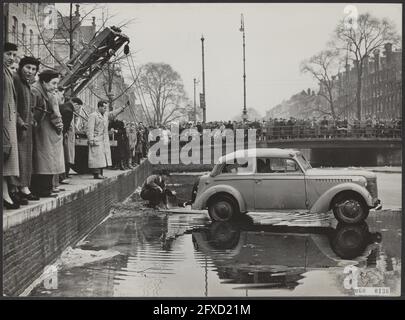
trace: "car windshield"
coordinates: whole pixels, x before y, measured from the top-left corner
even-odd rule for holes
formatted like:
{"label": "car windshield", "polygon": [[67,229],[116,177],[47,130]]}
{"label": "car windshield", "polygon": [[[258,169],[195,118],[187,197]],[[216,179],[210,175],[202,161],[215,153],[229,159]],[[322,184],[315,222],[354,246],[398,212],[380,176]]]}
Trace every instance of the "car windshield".
{"label": "car windshield", "polygon": [[297,155],[297,160],[305,172],[306,170],[307,172],[307,170],[312,168],[310,164],[305,158],[302,154],[298,154],[300,155]]}

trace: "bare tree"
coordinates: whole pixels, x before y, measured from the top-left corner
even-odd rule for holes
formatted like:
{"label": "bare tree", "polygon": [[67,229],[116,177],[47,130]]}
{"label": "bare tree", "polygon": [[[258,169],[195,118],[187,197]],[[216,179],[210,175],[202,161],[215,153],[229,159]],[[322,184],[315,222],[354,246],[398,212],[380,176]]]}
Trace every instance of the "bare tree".
{"label": "bare tree", "polygon": [[[42,22],[42,17],[35,12],[33,13],[39,33],[40,38],[43,46],[58,65],[60,70],[64,70],[69,73],[69,66],[64,63],[89,45],[77,36],[80,35],[80,28],[85,20],[93,13],[97,10],[101,8],[98,4],[89,7],[85,10],[81,9],[77,6],[76,11],[73,13],[73,3],[70,3],[69,9],[69,13],[66,17],[60,12],[56,10],[57,26],[57,30],[45,28]],[[87,87],[97,98],[108,100],[111,108],[114,102],[123,96],[135,83],[137,79],[133,79],[132,83],[128,86],[124,85],[122,75],[116,71],[122,68],[126,57],[122,52],[116,54],[112,60],[107,62],[101,73],[91,82],[104,82],[103,91],[94,90],[94,86],[90,85]],[[87,40],[90,42],[104,29],[113,16],[103,16],[101,25],[95,32],[92,38]],[[61,56],[54,50],[54,46],[57,41],[59,46],[68,46],[68,56]],[[120,27],[126,27],[131,21],[124,21],[120,23]],[[113,95],[113,88],[117,89]]]}
{"label": "bare tree", "polygon": [[353,21],[341,20],[336,28],[334,38],[332,42],[333,46],[342,52],[346,52],[348,49],[349,58],[353,60],[357,70],[356,99],[357,118],[360,120],[362,116],[362,103],[361,99],[362,89],[362,80],[365,58],[370,56],[374,51],[383,47],[385,43],[389,42],[396,44],[401,40],[395,29],[393,23],[384,18],[385,19],[379,19],[372,16],[368,13],[359,15],[357,19]]}
{"label": "bare tree", "polygon": [[[56,25],[47,27],[43,22],[44,16],[34,10],[32,13],[38,33],[40,42],[38,45],[44,48],[48,52],[48,56],[46,58],[51,57],[59,67],[56,68],[68,69],[64,61],[69,59],[81,50],[86,44],[78,39],[77,35],[80,35],[80,28],[85,20],[93,13],[97,10],[101,8],[99,4],[94,5],[85,11],[81,9],[79,15],[73,12],[73,3],[70,3],[69,15],[65,16],[59,11],[55,9],[56,16],[54,17]],[[59,46],[66,46],[69,48],[68,56],[60,56],[55,50],[55,45],[57,42]],[[96,31],[93,37],[94,38],[104,28],[101,28]],[[107,17],[102,23],[103,27],[111,17]],[[53,68],[40,61],[43,65],[49,68]],[[76,8],[78,13],[79,7]],[[33,52],[29,52],[33,55]]]}
{"label": "bare tree", "polygon": [[336,82],[333,75],[338,70],[339,64],[339,52],[336,50],[324,50],[305,61],[301,63],[300,69],[302,73],[309,73],[318,81],[320,85],[320,89],[318,95],[326,99],[330,111],[330,115],[334,118],[336,118],[336,114],[335,107],[334,103],[336,94]]}
{"label": "bare tree", "polygon": [[112,110],[114,102],[118,100],[125,95],[138,82],[138,76],[132,75],[133,76],[130,83],[126,85],[122,70],[124,68],[131,69],[132,67],[128,56],[122,53],[118,53],[114,58],[106,63],[103,69],[91,83],[87,87],[93,95],[94,94],[99,100],[107,100],[109,104],[109,109]]}
{"label": "bare tree", "polygon": [[147,104],[152,112],[152,116],[156,124],[166,124],[184,116],[187,111],[187,106],[191,108],[192,105],[186,95],[181,77],[170,65],[163,63],[147,63],[141,67],[139,74],[139,84],[140,88],[145,95]]}

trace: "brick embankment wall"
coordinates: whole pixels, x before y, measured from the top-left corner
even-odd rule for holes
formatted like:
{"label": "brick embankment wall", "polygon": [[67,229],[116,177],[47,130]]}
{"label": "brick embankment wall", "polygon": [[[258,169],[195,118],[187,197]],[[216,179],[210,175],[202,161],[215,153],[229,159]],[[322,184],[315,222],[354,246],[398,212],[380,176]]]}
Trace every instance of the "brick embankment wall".
{"label": "brick embankment wall", "polygon": [[90,188],[83,188],[61,198],[49,211],[43,208],[29,218],[31,212],[23,213],[28,217],[10,226],[4,226],[3,239],[3,293],[8,296],[16,296],[20,294],[37,278],[41,275],[47,265],[52,264],[68,246],[74,245],[107,216],[112,205],[125,199],[139,186],[143,183],[144,179],[150,174],[152,167],[149,162],[145,161],[135,169],[107,179],[100,182]]}

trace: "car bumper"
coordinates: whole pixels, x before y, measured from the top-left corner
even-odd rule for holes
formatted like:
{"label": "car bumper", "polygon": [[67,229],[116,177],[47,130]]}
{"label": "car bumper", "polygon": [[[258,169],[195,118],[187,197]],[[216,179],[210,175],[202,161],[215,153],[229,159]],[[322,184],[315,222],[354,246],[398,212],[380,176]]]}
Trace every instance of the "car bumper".
{"label": "car bumper", "polygon": [[371,208],[374,208],[376,210],[381,210],[382,208],[382,204],[380,199],[377,199],[375,202],[373,207]]}

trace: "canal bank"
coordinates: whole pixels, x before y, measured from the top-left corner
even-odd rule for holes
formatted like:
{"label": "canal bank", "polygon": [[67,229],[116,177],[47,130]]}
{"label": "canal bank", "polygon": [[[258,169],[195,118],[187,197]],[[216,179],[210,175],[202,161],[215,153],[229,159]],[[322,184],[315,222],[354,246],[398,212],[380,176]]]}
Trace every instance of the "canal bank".
{"label": "canal bank", "polygon": [[[304,217],[298,212],[284,213],[282,217],[276,212],[250,214],[243,224],[221,223],[212,223],[206,214],[185,214],[157,212],[151,209],[138,210],[142,205],[135,193],[124,204],[116,206],[112,214],[82,241],[63,256],[57,271],[57,285],[51,289],[41,282],[29,293],[29,297],[151,297],[155,298],[222,297],[321,296],[353,296],[353,290],[347,290],[344,285],[345,266],[355,266],[369,275],[367,280],[384,279],[375,286],[389,287],[392,295],[398,295],[400,291],[401,239],[401,211],[372,211],[365,223],[353,226],[337,224],[332,215],[308,215]],[[99,255],[98,259],[87,259],[93,255]]]}
{"label": "canal bank", "polygon": [[[4,293],[9,296],[14,296],[22,294],[43,273],[46,266],[53,265],[66,248],[78,246],[82,249],[92,249],[88,254],[92,260],[94,254],[101,254],[100,250],[111,249],[108,244],[100,246],[95,249],[89,244],[78,244],[79,240],[91,234],[101,225],[106,225],[102,222],[111,212],[115,219],[121,216],[126,219],[135,213],[139,215],[145,209],[139,202],[139,192],[133,192],[154,169],[171,169],[172,173],[169,179],[169,187],[175,190],[180,201],[188,201],[195,179],[206,171],[206,166],[188,165],[169,166],[165,165],[152,166],[149,162],[145,162],[134,170],[122,171],[106,170],[105,174],[109,179],[102,181],[92,179],[92,175],[74,175],[69,185],[63,186],[66,190],[57,198],[44,199],[30,206],[24,206],[21,210],[5,211],[3,216],[4,244],[3,250],[4,254],[3,262],[4,266]],[[370,167],[365,169],[375,171],[379,175],[381,198],[386,207],[401,208],[400,197],[400,186],[401,167]],[[119,243],[123,244],[127,242],[126,235],[133,226],[125,224],[124,230],[119,227],[113,232],[109,228],[108,235],[118,233],[120,238]],[[183,219],[196,219],[204,224],[209,221],[206,213],[200,215],[179,215]],[[144,219],[153,219],[149,212],[144,212]],[[170,237],[163,243],[170,243],[176,236]],[[148,222],[145,227],[141,227],[142,233],[147,232]],[[119,205],[124,199],[128,199],[125,205]],[[183,227],[176,224],[175,229],[179,230]],[[144,240],[150,238],[146,233]],[[116,259],[122,259],[122,255]],[[136,244],[131,240],[132,245]]]}
{"label": "canal bank", "polygon": [[30,202],[29,206],[24,206],[17,210],[8,210],[3,212],[3,294],[10,296],[16,296],[20,294],[37,278],[42,274],[46,266],[53,263],[67,247],[74,245],[102,221],[108,214],[113,204],[120,202],[132,194],[135,189],[142,184],[144,180],[152,171],[152,165],[147,161],[145,161],[133,170],[121,171],[105,170],[106,180],[94,180],[91,175],[72,175],[69,185],[63,185],[64,191],[59,193],[57,198],[44,198],[37,202]]}

